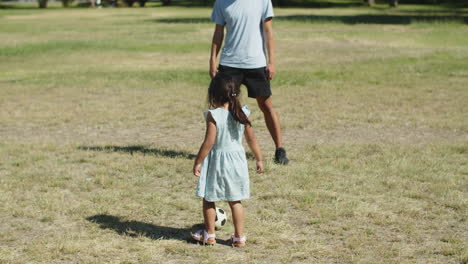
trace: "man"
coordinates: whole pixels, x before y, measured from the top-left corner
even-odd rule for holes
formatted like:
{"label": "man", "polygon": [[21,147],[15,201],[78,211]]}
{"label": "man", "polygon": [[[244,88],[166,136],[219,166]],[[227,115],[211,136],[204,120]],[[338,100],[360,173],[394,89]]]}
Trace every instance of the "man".
{"label": "man", "polygon": [[[248,96],[256,99],[259,107],[263,113],[266,124],[276,146],[275,162],[286,165],[289,161],[282,145],[282,134],[279,119],[273,107],[271,96],[270,80],[274,79],[275,71],[274,43],[272,25],[272,19],[274,15],[271,0],[216,0],[213,9],[211,18],[216,24],[213,36],[210,61],[210,77],[214,77],[218,71],[226,73],[246,86],[248,91]],[[224,30],[226,26],[226,40],[221,55],[219,69],[215,63],[224,38]],[[268,64],[265,52],[265,45],[268,55]]]}

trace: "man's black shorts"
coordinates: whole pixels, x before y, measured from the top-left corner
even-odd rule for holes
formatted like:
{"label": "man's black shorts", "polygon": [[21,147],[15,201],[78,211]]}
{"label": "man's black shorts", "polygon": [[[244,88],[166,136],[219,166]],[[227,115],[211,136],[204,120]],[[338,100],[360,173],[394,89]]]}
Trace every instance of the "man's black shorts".
{"label": "man's black shorts", "polygon": [[272,95],[270,86],[270,82],[268,79],[266,71],[266,67],[257,68],[251,69],[247,69],[237,68],[219,65],[218,71],[231,76],[235,80],[246,86],[248,91],[248,97],[254,98],[259,97],[267,97]]}

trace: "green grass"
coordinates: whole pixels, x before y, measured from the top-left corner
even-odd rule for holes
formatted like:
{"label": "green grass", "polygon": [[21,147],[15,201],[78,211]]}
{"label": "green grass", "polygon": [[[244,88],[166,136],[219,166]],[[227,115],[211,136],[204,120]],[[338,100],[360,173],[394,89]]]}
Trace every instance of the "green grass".
{"label": "green grass", "polygon": [[278,77],[273,81],[273,101],[282,123],[285,145],[292,161],[289,166],[278,166],[271,161],[274,147],[259,110],[243,89],[243,102],[251,107],[253,126],[266,159],[266,173],[257,176],[251,169],[252,199],[245,201],[248,248],[233,249],[223,244],[233,230],[230,225],[218,232],[219,244],[211,249],[189,243],[189,233],[199,228],[202,221],[201,201],[194,196],[196,180],[191,174],[192,162],[204,134],[202,112],[206,106],[206,88],[209,81],[207,65],[213,26],[209,21],[210,9],[177,7],[98,9],[60,8],[58,4],[47,10],[27,9],[28,5],[0,10],[0,222],[0,263],[341,263],[468,263],[467,232],[468,171],[467,158],[468,10],[429,6],[405,5],[393,10],[381,4],[374,8],[359,7],[295,8],[276,9],[275,26]]}

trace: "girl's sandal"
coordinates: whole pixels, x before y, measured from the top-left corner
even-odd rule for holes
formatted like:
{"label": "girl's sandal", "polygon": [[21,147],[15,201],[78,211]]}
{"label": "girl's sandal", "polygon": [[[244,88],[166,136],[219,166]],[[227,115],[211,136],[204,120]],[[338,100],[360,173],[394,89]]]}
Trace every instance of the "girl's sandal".
{"label": "girl's sandal", "polygon": [[244,247],[246,244],[246,236],[240,237],[242,238],[235,237],[234,233],[231,237],[231,243],[232,247]]}
{"label": "girl's sandal", "polygon": [[204,245],[215,245],[216,243],[215,234],[209,234],[205,231],[207,230],[199,230],[193,234],[191,234],[192,238],[199,243],[201,243]]}

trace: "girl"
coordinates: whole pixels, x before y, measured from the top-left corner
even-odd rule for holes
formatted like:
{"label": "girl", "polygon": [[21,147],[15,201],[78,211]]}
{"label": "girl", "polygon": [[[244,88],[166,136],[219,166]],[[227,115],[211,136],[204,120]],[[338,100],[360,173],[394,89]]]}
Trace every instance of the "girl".
{"label": "girl", "polygon": [[216,243],[215,236],[215,201],[228,201],[231,209],[235,232],[231,237],[232,246],[238,247],[245,246],[246,240],[244,233],[244,211],[241,201],[250,197],[248,168],[245,151],[242,145],[242,135],[244,134],[248,144],[256,159],[257,174],[263,172],[262,156],[248,117],[251,111],[245,106],[241,108],[238,98],[240,91],[240,85],[227,75],[220,73],[213,78],[208,90],[208,102],[211,109],[205,111],[206,127],[205,139],[201,146],[194,164],[193,170],[194,176],[199,177],[196,195],[203,198],[203,211],[205,226],[205,230],[200,230],[191,235],[193,239],[204,244],[214,245]]}

